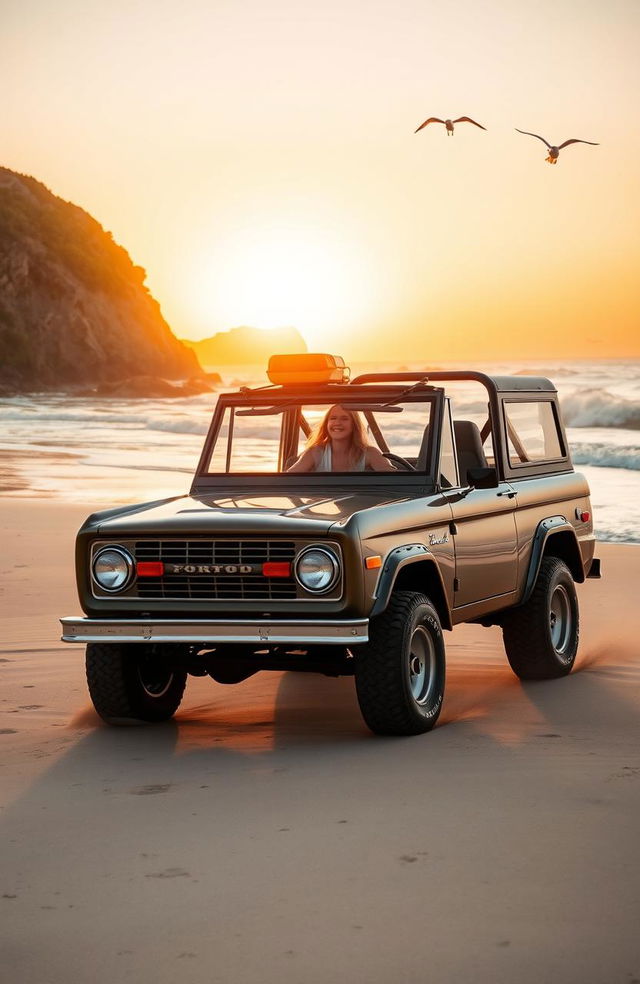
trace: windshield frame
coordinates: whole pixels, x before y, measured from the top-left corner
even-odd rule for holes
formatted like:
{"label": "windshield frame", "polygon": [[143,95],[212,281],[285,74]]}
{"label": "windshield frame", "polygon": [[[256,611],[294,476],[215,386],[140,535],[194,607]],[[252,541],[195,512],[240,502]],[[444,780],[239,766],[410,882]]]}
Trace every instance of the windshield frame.
{"label": "windshield frame", "polygon": [[[397,383],[372,385],[334,384],[272,387],[223,393],[219,396],[190,490],[192,494],[204,494],[216,490],[226,491],[231,488],[275,490],[282,492],[302,487],[330,491],[346,488],[350,490],[391,488],[398,492],[400,488],[433,490],[436,486],[434,477],[440,452],[440,441],[444,404],[444,390],[434,386],[412,387]],[[302,404],[382,407],[395,401],[406,403],[427,403],[431,405],[425,470],[417,472],[402,471],[330,472],[208,472],[208,464],[227,409],[274,408],[279,416],[281,407]]]}

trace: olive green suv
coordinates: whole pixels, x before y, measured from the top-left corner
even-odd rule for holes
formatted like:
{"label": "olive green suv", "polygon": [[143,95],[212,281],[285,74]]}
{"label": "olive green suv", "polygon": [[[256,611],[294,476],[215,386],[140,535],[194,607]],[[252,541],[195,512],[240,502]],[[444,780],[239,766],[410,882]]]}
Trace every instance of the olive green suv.
{"label": "olive green suv", "polygon": [[[77,534],[77,589],[85,616],[62,618],[64,641],[85,644],[88,687],[97,712],[109,723],[167,720],[178,710],[188,675],[209,676],[221,684],[237,683],[262,670],[284,670],[353,676],[364,721],[377,734],[408,735],[430,731],[441,712],[445,686],[444,630],[463,622],[501,626],[508,663],[522,680],[561,677],[572,671],[578,645],[579,615],[575,584],[599,576],[588,484],[573,470],[556,390],[546,378],[492,376],[476,371],[367,373],[350,381],[342,360],[326,356],[272,357],[268,386],[221,394],[188,495],[113,509],[91,515]],[[331,433],[336,407],[345,422]]]}

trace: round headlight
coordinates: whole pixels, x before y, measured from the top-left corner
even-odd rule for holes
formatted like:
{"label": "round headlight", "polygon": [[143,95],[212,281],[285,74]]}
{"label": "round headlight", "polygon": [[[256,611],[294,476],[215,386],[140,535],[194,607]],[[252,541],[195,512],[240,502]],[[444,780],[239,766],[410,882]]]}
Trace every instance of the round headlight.
{"label": "round headlight", "polygon": [[316,593],[323,593],[329,590],[336,582],[339,572],[339,565],[337,557],[331,550],[321,547],[311,547],[304,550],[299,554],[295,564],[295,575],[302,587],[309,591]]}
{"label": "round headlight", "polygon": [[93,559],[92,572],[95,581],[104,591],[115,592],[124,588],[131,578],[133,571],[133,560],[127,551],[121,547],[105,547],[97,552]]}

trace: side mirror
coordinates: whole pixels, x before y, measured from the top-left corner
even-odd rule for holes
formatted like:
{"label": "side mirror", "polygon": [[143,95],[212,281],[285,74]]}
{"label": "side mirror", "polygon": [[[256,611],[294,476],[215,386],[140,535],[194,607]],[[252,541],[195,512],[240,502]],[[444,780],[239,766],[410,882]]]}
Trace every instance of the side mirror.
{"label": "side mirror", "polygon": [[497,488],[499,484],[496,468],[491,467],[482,467],[478,468],[469,468],[467,472],[467,480],[470,485],[476,488]]}

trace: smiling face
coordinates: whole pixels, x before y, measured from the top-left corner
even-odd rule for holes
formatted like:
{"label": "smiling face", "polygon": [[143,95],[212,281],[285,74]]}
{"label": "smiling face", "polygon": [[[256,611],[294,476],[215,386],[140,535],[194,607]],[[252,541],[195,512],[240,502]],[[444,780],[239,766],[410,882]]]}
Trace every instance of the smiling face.
{"label": "smiling face", "polygon": [[329,413],[327,420],[327,432],[330,439],[343,440],[349,440],[353,433],[353,422],[351,414],[343,408],[339,406],[334,406]]}

